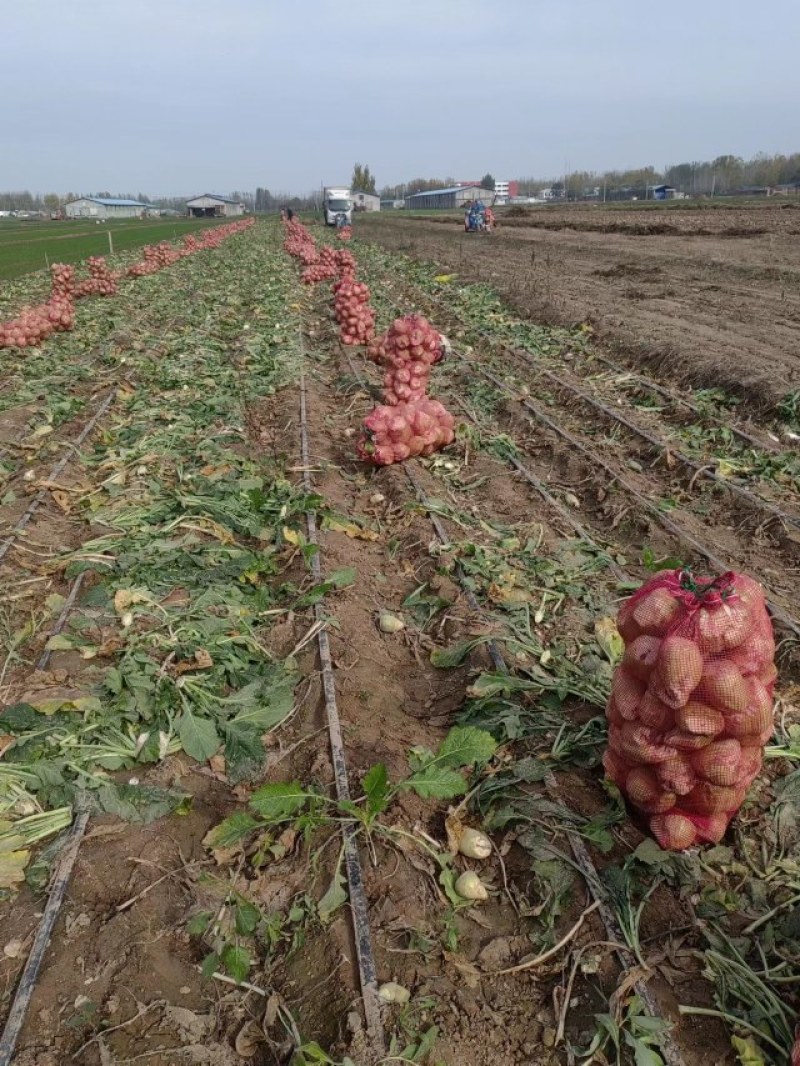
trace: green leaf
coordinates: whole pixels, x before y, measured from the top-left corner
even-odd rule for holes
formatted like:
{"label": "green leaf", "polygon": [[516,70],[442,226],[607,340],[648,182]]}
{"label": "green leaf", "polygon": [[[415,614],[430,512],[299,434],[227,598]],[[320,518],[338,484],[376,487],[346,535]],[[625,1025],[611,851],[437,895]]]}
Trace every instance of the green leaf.
{"label": "green leaf", "polygon": [[193,916],[187,923],[186,928],[187,932],[191,935],[202,935],[209,926],[213,916],[211,912],[205,911],[201,911]]}
{"label": "green leaf", "polygon": [[388,802],[388,776],[385,764],[379,763],[370,768],[364,778],[362,783],[367,800],[367,809],[370,814],[378,814],[385,810]]}
{"label": "green leaf", "polygon": [[42,727],[42,719],[38,712],[27,703],[18,703],[5,708],[2,713],[2,725],[5,732],[17,735]]}
{"label": "green leaf", "polygon": [[416,792],[421,798],[429,799],[450,799],[465,793],[466,789],[466,781],[457,770],[431,763],[418,771],[401,784],[400,788],[409,788]]}
{"label": "green leaf", "polygon": [[202,976],[206,978],[211,978],[214,973],[218,971],[220,964],[220,956],[215,952],[211,952],[203,961],[201,967]]}
{"label": "green leaf", "polygon": [[239,982],[245,981],[250,971],[251,961],[249,954],[246,949],[238,945],[226,944],[221,953],[221,960],[229,975]]}
{"label": "green leaf", "polygon": [[262,690],[259,696],[237,713],[229,722],[238,724],[250,725],[264,733],[272,729],[286,718],[294,709],[294,687],[297,679],[291,674],[285,681],[270,689],[266,693]]}
{"label": "green leaf", "polygon": [[477,763],[487,762],[496,751],[497,743],[488,732],[473,726],[459,726],[452,728],[441,744],[435,760],[443,765],[454,767],[462,767]]}
{"label": "green leaf", "polygon": [[470,653],[476,648],[492,639],[488,635],[455,644],[445,649],[434,649],[430,656],[431,664],[435,667],[443,669],[451,669],[461,665]]}
{"label": "green leaf", "polygon": [[418,1063],[424,1063],[426,1058],[431,1054],[435,1046],[439,1033],[438,1027],[434,1025],[429,1028],[423,1035],[414,1053],[414,1061]]}
{"label": "green leaf", "polygon": [[185,707],[178,725],[178,730],[182,746],[186,753],[199,762],[204,762],[217,752],[220,746],[220,739],[214,723],[208,719],[195,716],[188,707]]}
{"label": "green leaf", "polygon": [[251,808],[269,822],[281,821],[301,811],[310,797],[299,782],[271,783],[262,786],[253,793],[249,801]]}
{"label": "green leaf", "polygon": [[344,567],[334,571],[328,575],[327,582],[335,588],[339,589],[347,587],[355,583],[357,575],[357,570],[352,567]]}
{"label": "green leaf", "polygon": [[317,908],[320,920],[324,923],[330,921],[333,915],[347,900],[347,895],[344,885],[345,881],[340,868],[338,865],[329,887],[319,902]]}
{"label": "green leaf", "polygon": [[231,783],[236,784],[255,775],[263,765],[264,751],[260,733],[257,729],[240,724],[234,719],[223,727],[225,742],[226,775]]}
{"label": "green leaf", "polygon": [[206,847],[214,849],[231,847],[248,835],[252,830],[258,828],[262,824],[246,812],[240,811],[232,814],[208,832],[203,839],[203,843]]}
{"label": "green leaf", "polygon": [[664,1060],[660,1054],[639,1040],[629,1040],[628,1043],[633,1048],[634,1056],[635,1066],[664,1066]]}
{"label": "green leaf", "polygon": [[132,785],[122,782],[118,784],[109,783],[101,787],[97,793],[97,798],[102,810],[131,823],[148,824],[175,811],[186,798],[186,794],[149,785]]}
{"label": "green leaf", "polygon": [[259,909],[254,905],[248,901],[243,899],[237,899],[234,911],[234,919],[236,931],[241,935],[246,936],[252,935],[259,923],[261,916]]}

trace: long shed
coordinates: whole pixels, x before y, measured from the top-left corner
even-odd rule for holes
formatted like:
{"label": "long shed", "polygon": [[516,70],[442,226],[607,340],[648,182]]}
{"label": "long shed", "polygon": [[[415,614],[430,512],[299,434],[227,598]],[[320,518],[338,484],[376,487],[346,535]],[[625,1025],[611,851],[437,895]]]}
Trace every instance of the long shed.
{"label": "long shed", "polygon": [[233,217],[245,214],[245,205],[229,197],[206,193],[188,200],[187,205],[188,214],[194,217]]}
{"label": "long shed", "polygon": [[152,205],[139,202],[132,199],[96,197],[84,197],[67,202],[64,207],[65,214],[69,218],[95,218],[99,220],[127,218],[140,218],[158,210]]}
{"label": "long shed", "polygon": [[477,199],[488,205],[493,203],[495,198],[495,191],[476,185],[463,185],[448,188],[424,191],[405,198],[405,204],[407,209],[458,209]]}

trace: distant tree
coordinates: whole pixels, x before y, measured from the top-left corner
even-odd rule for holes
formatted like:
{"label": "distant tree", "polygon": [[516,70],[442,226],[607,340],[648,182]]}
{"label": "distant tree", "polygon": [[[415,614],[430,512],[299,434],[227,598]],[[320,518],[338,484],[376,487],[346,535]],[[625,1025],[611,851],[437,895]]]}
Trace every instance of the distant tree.
{"label": "distant tree", "polygon": [[363,166],[358,162],[354,166],[351,182],[351,189],[372,194],[376,194],[376,182],[375,177],[371,174],[369,166]]}
{"label": "distant tree", "polygon": [[491,173],[486,173],[479,183],[482,188],[494,190],[495,188],[495,180]]}
{"label": "distant tree", "polygon": [[49,211],[55,211],[59,209],[61,205],[60,197],[57,194],[51,193],[45,195],[43,198],[43,206]]}

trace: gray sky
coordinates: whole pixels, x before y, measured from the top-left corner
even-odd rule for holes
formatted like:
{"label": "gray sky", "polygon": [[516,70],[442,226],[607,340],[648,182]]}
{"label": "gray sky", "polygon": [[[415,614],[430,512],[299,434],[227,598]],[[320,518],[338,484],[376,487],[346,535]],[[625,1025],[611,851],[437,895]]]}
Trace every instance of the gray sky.
{"label": "gray sky", "polygon": [[306,192],[322,183],[348,182],[355,161],[369,164],[380,185],[419,176],[477,179],[489,169],[496,177],[555,176],[565,170],[664,164],[731,154],[800,151],[800,0],[772,0],[766,8],[747,0],[424,0],[214,0],[0,0],[0,188],[45,191],[142,191],[157,195],[238,189]]}

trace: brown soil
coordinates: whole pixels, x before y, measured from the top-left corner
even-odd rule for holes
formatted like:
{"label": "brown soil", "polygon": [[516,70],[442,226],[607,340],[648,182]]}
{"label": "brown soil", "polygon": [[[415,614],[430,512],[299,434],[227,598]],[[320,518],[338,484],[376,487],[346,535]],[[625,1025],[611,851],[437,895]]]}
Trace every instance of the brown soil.
{"label": "brown soil", "polygon": [[[349,912],[343,907],[328,927],[312,926],[301,949],[254,968],[249,979],[271,999],[202,979],[197,968],[205,949],[186,932],[186,920],[199,909],[215,909],[230,882],[230,864],[217,865],[201,843],[207,830],[245,802],[250,789],[230,786],[221,770],[176,757],[148,776],[153,783],[179,787],[193,798],[190,813],[142,827],[93,820],[31,1006],[16,1062],[23,1066],[58,1066],[66,1061],[101,1066],[253,1063],[274,1066],[288,1061],[280,1027],[269,1025],[270,1004],[278,998],[290,1009],[302,1036],[366,1066]],[[378,536],[368,540],[329,530],[320,536],[323,573],[352,565],[358,580],[326,600],[339,706],[352,790],[372,764],[384,762],[393,781],[407,773],[409,747],[436,747],[453,721],[473,672],[489,665],[481,650],[460,670],[437,671],[430,663],[430,650],[488,630],[487,617],[472,608],[429,551],[434,532],[401,467],[370,472],[354,460],[350,430],[374,402],[366,391],[343,386],[352,369],[330,326],[324,287],[304,301],[312,481],[328,507],[344,516],[362,516]],[[530,858],[509,835],[496,835],[505,868],[493,857],[482,870],[492,887],[491,905],[458,914],[456,950],[443,948],[444,902],[434,869],[418,854],[376,843],[362,852],[378,978],[397,981],[413,991],[413,1029],[440,1028],[435,1060],[451,1066],[560,1066],[567,1061],[563,1045],[553,1049],[559,999],[577,952],[607,939],[595,913],[574,943],[545,966],[509,977],[478,977],[474,968],[499,969],[535,952],[539,924],[523,907],[536,904]],[[685,1066],[727,1066],[731,1058],[721,1026],[677,1016],[678,1002],[710,1005],[709,992],[690,953],[684,904],[662,889],[648,905],[642,935],[668,979],[651,979],[663,1014],[673,1022]],[[629,506],[609,498],[567,446],[535,427],[516,401],[510,401],[497,412],[527,461],[551,487],[580,496],[579,518],[624,548],[645,542],[666,553],[674,545]],[[568,535],[538,496],[502,463],[478,451],[463,467],[480,491],[412,464],[424,492],[488,521],[525,522],[541,532],[541,552],[555,551]],[[330,793],[333,779],[314,643],[299,654],[298,714],[271,741],[265,753],[263,780],[298,780]],[[337,845],[326,847],[317,869],[299,842],[263,873],[245,872],[237,887],[267,911],[279,910],[305,890],[319,898],[330,879]],[[284,461],[299,480],[298,390],[291,388],[247,410],[248,451]],[[597,947],[599,972],[576,975],[565,1030],[573,1044],[586,1046],[620,979],[620,969],[610,949]],[[0,918],[0,946],[22,941],[24,949],[2,960],[6,1007],[36,924],[42,901],[26,889]],[[410,624],[400,634],[381,634],[375,622],[381,607],[401,614],[403,600],[426,580],[451,604],[428,632]],[[442,268],[460,254],[458,242],[418,223],[378,220],[373,231],[381,241],[415,243]],[[404,793],[391,809],[392,824],[443,840],[443,807]],[[560,773],[557,788],[575,811],[591,815],[605,806],[599,770]],[[600,287],[633,277],[639,287],[666,276],[670,267],[627,257],[618,264],[596,259],[585,267]],[[476,241],[467,273],[490,278],[502,289],[510,275],[499,270],[518,245],[501,233],[497,241]],[[78,535],[71,518],[49,497],[30,529],[34,545],[71,544]],[[739,551],[733,511],[720,508],[712,522],[690,515],[693,530]],[[313,619],[305,612],[274,626],[270,649],[284,657],[303,639]],[[52,683],[79,685],[89,675],[74,653],[61,653],[53,660]],[[592,855],[598,865],[623,858],[643,837],[634,825],[624,825],[611,856]],[[584,887],[579,881],[557,929],[565,932],[587,904]],[[579,642],[590,622],[577,609],[555,623]],[[233,1051],[236,1035],[252,1025],[262,1038],[248,1057]],[[755,569],[768,569],[770,545],[752,539],[746,550]],[[441,370],[442,388],[455,404],[462,380],[455,365]],[[562,420],[580,434],[586,417],[564,404]],[[609,574],[596,578],[610,610],[617,592]],[[0,430],[10,441],[29,413],[22,410]],[[374,385],[378,373],[357,353],[355,368]],[[398,1029],[399,1011],[385,1011],[387,1030]],[[305,572],[299,559],[287,577],[299,582]],[[14,518],[27,501],[22,498],[1,517]],[[576,705],[567,712],[587,718],[588,708]],[[646,490],[648,475],[628,475]],[[413,949],[421,936],[431,945],[426,951]],[[460,529],[444,520],[454,540]],[[48,465],[37,455],[37,475]],[[13,557],[22,576],[23,556]],[[58,583],[40,591],[66,590]]]}
{"label": "brown soil", "polygon": [[440,270],[456,270],[461,276],[489,282],[521,310],[540,321],[562,324],[590,321],[603,341],[637,364],[645,363],[676,379],[709,387],[722,387],[767,407],[774,407],[787,392],[800,388],[800,256],[798,212],[774,207],[698,211],[669,209],[660,220],[655,211],[624,212],[601,206],[539,209],[523,218],[501,218],[497,232],[489,237],[465,234],[456,217],[406,219],[375,214],[360,220],[363,234],[387,247],[435,261]]}

